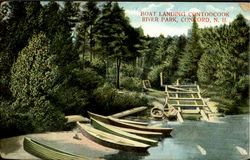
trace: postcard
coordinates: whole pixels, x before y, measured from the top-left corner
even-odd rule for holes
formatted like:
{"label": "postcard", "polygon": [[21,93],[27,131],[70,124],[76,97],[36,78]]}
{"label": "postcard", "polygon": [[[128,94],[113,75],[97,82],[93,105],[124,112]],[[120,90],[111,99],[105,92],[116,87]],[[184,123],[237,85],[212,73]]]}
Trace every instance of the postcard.
{"label": "postcard", "polygon": [[145,1],[34,1],[1,1],[0,7],[0,159],[78,159],[132,160],[215,160],[219,159],[236,160],[250,159],[249,138],[249,43],[250,2],[231,2]]}

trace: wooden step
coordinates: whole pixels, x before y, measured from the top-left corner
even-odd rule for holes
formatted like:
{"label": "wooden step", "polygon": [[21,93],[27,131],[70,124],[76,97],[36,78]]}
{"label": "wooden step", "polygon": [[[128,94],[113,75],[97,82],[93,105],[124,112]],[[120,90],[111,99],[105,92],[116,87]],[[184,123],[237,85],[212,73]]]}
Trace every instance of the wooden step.
{"label": "wooden step", "polygon": [[188,104],[170,104],[175,107],[175,106],[178,107],[176,106],[187,107],[205,107],[207,105],[202,105]]}
{"label": "wooden step", "polygon": [[200,113],[204,120],[208,121],[208,118],[205,112],[203,111],[205,110],[201,110]]}
{"label": "wooden step", "polygon": [[186,110],[184,109],[180,112],[182,113],[195,114],[197,114],[201,112],[198,110]]}
{"label": "wooden step", "polygon": [[174,87],[178,87],[181,88],[179,87],[188,88],[197,88],[198,85],[163,85],[166,86]]}
{"label": "wooden step", "polygon": [[175,91],[164,91],[167,92],[170,94],[198,94],[200,92],[197,92],[193,91],[189,92]]}
{"label": "wooden step", "polygon": [[180,97],[176,98],[178,97],[168,97],[169,100],[198,100],[202,101],[202,98],[185,98],[183,97],[184,98]]}

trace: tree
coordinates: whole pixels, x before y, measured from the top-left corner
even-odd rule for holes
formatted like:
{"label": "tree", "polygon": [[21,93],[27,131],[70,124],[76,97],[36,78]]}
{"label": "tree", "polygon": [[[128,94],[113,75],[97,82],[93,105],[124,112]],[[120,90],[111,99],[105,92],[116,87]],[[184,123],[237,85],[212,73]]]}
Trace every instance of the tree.
{"label": "tree", "polygon": [[102,15],[98,21],[97,22],[96,26],[97,34],[97,38],[100,45],[100,46],[104,48],[103,54],[109,58],[110,59],[114,59],[116,62],[116,86],[119,90],[120,86],[120,69],[121,63],[123,59],[126,59],[132,56],[131,52],[132,48],[130,44],[127,42],[129,42],[129,38],[128,37],[132,34],[129,34],[131,30],[131,27],[128,20],[125,16],[124,10],[123,9],[119,7],[118,3],[114,3],[113,7],[111,2],[107,2],[104,6],[102,11]]}
{"label": "tree", "polygon": [[49,52],[49,47],[47,39],[45,34],[41,33],[35,36],[29,41],[29,45],[22,50],[19,54],[18,58],[11,69],[11,90],[15,101],[12,106],[16,112],[26,114],[30,114],[30,121],[32,120],[33,127],[35,128],[35,131],[52,130],[57,129],[62,127],[65,121],[63,115],[58,108],[55,108],[50,101],[49,94],[57,77],[57,66],[52,63],[53,56]]}
{"label": "tree", "polygon": [[9,89],[10,75],[10,69],[13,63],[15,62],[19,52],[28,44],[28,39],[32,37],[33,32],[40,30],[40,21],[39,16],[41,7],[40,2],[29,2],[31,3],[23,2],[9,2],[3,5],[1,9],[1,15],[2,19],[0,23],[1,32],[0,35],[0,56],[1,62],[0,66],[1,70],[0,79],[0,87],[3,92],[1,92],[5,98],[9,99],[11,98]]}
{"label": "tree", "polygon": [[228,26],[224,25],[220,27],[210,28],[205,28],[201,30],[201,36],[202,34],[201,41],[203,45],[204,51],[204,52],[198,64],[198,67],[197,76],[200,84],[210,85],[209,84],[215,85],[214,83],[217,78],[216,79],[216,74],[218,67],[217,67],[221,60],[220,59],[218,55],[220,55],[222,51],[221,52],[221,47],[223,47],[220,43],[220,41],[226,41],[226,39],[227,35],[223,34],[228,30]]}
{"label": "tree", "polygon": [[227,114],[240,113],[239,106],[247,106],[248,92],[249,85],[248,84],[249,79],[248,66],[248,57],[247,53],[249,52],[248,46],[249,40],[249,27],[244,17],[240,13],[235,20],[229,25],[225,25],[213,28],[207,28],[202,30],[202,41],[204,48],[204,52],[199,63],[198,75],[199,81],[203,84],[209,85],[214,87],[209,87],[214,91],[216,91],[217,100],[219,101],[219,110]]}
{"label": "tree", "polygon": [[249,47],[248,49],[249,39],[249,27],[246,20],[240,13],[235,20],[229,25],[229,31],[227,37],[228,41],[225,41],[227,48],[222,47],[222,54],[218,55],[222,62],[218,65],[218,69],[216,75],[217,79],[215,82],[215,84],[221,87],[222,94],[226,98],[234,100],[234,103],[230,105],[231,107],[229,112],[233,113],[238,110],[236,106],[240,103],[247,104],[249,84],[248,59]]}
{"label": "tree", "polygon": [[82,8],[82,10],[80,14],[80,24],[77,28],[78,34],[78,40],[82,41],[82,48],[84,48],[83,53],[83,59],[87,48],[90,53],[90,61],[92,61],[93,57],[93,49],[95,45],[95,33],[94,26],[98,17],[99,17],[100,11],[98,7],[96,2],[88,1]]}
{"label": "tree", "polygon": [[167,53],[167,49],[168,47],[166,37],[165,39],[164,35],[160,35],[159,37],[159,41],[158,45],[159,45],[156,51],[154,60],[157,65],[162,64],[162,61],[165,60]]}
{"label": "tree", "polygon": [[198,23],[196,22],[196,18],[194,15],[190,39],[189,40],[185,49],[185,52],[183,56],[180,60],[178,72],[178,76],[183,80],[187,82],[191,82],[199,80],[198,79],[197,77],[198,63],[202,54],[203,54],[203,50],[202,45],[200,39],[201,39],[200,32],[198,27]]}

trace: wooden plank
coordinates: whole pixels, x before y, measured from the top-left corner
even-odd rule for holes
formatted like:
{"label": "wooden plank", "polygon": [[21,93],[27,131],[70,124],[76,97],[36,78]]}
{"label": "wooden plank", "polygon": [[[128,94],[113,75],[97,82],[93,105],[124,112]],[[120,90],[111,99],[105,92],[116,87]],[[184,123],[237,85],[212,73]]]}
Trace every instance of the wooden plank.
{"label": "wooden plank", "polygon": [[197,90],[200,94],[200,88],[198,84],[197,86]]}
{"label": "wooden plank", "polygon": [[160,76],[160,84],[163,88],[164,87],[163,82],[163,76],[161,71]]}
{"label": "wooden plank", "polygon": [[182,124],[184,121],[179,111],[177,114],[177,118]]}
{"label": "wooden plank", "polygon": [[205,112],[203,111],[205,110],[200,110],[200,113],[204,120],[208,121],[208,118]]}
{"label": "wooden plank", "polygon": [[192,91],[185,89],[177,87],[169,86],[169,85],[166,87],[173,89],[183,91],[190,93],[195,92],[193,91]]}
{"label": "wooden plank", "polygon": [[170,97],[169,92],[167,92],[167,97]]}
{"label": "wooden plank", "polygon": [[179,100],[177,100],[177,104],[180,104]]}
{"label": "wooden plank", "polygon": [[203,107],[207,105],[202,105],[188,104],[170,104],[177,107],[179,106],[182,107]]}
{"label": "wooden plank", "polygon": [[[195,105],[198,105],[196,100],[194,100]],[[192,98],[194,98],[194,96],[195,95],[191,94]]]}
{"label": "wooden plank", "polygon": [[[178,98],[178,94],[175,94],[175,98]],[[170,98],[170,97],[169,96],[169,98]]]}
{"label": "wooden plank", "polygon": [[180,107],[178,107],[178,111],[181,112],[182,111]]}
{"label": "wooden plank", "polygon": [[88,123],[91,121],[89,119],[80,115],[68,115],[70,116],[65,116],[66,120],[67,118],[67,123],[74,122],[78,122],[76,121]]}
{"label": "wooden plank", "polygon": [[186,88],[197,88],[197,85],[167,85],[169,86],[183,88],[181,87]]}
{"label": "wooden plank", "polygon": [[142,80],[143,88],[146,89],[146,86],[144,80]]}
{"label": "wooden plank", "polygon": [[165,92],[168,92],[168,89],[166,85],[165,88]]}
{"label": "wooden plank", "polygon": [[180,84],[179,83],[179,79],[176,80],[176,85],[179,86]]}
{"label": "wooden plank", "polygon": [[193,114],[197,114],[201,112],[195,109],[196,110],[184,110],[184,109],[180,112],[184,113]]}
{"label": "wooden plank", "polygon": [[188,98],[182,97],[178,98],[174,97],[168,97],[169,100],[198,100],[202,101],[202,98]]}
{"label": "wooden plank", "polygon": [[193,91],[189,92],[185,92],[177,91],[168,91],[168,93],[173,94],[192,94],[190,93],[194,94],[198,94],[198,92]]}
{"label": "wooden plank", "polygon": [[125,117],[126,116],[140,112],[147,109],[147,107],[143,106],[142,107],[138,107],[128,110],[118,113],[111,115],[112,117],[117,118]]}

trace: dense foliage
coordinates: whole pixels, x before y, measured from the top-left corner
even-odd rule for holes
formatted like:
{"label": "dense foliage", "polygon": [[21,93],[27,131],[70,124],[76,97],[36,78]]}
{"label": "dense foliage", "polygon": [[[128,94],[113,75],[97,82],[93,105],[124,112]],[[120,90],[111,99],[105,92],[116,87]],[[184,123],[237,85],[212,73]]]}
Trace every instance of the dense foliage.
{"label": "dense foliage", "polygon": [[209,91],[209,97],[218,102],[220,111],[229,114],[241,113],[239,106],[247,106],[248,100],[249,79],[248,66],[249,25],[241,13],[231,24],[207,28],[199,28],[195,18],[189,35],[149,37],[144,35],[142,27],[136,28],[132,27],[129,20],[125,15],[124,9],[114,2],[98,3],[90,1],[82,4],[70,2],[59,3],[55,2],[42,3],[38,2],[7,2],[0,9],[0,130],[5,130],[0,136],[12,136],[8,133],[19,134],[65,129],[65,115],[80,114],[87,116],[87,110],[108,115],[117,112],[139,106],[148,105],[148,100],[142,96],[142,80],[149,79],[153,87],[160,88],[160,79],[159,74],[163,72],[164,84],[175,83],[178,78],[181,83],[192,83],[196,81]]}
{"label": "dense foliage", "polygon": [[[219,26],[199,29],[197,22],[194,20],[193,25],[187,38],[183,36],[177,37],[163,37],[162,35],[151,40],[150,51],[147,55],[148,64],[151,65],[151,70],[148,75],[152,85],[159,88],[160,87],[159,80],[160,82],[159,75],[162,71],[164,79],[164,84],[168,84],[175,83],[178,78],[181,84],[198,82],[202,87],[202,88],[207,90],[207,96],[218,103],[219,111],[228,114],[232,114],[243,113],[242,109],[247,110],[248,106],[249,74],[248,70],[249,36],[249,25],[243,15],[239,14],[235,20],[227,26],[226,24]],[[151,56],[155,53],[155,57]]]}
{"label": "dense foliage", "polygon": [[[0,129],[7,132],[1,132],[1,136],[10,136],[11,134],[20,134],[53,130],[59,130],[64,129],[66,120],[63,116],[73,114],[81,114],[86,116],[88,110],[108,114],[113,113],[143,105],[147,105],[147,100],[142,97],[136,92],[132,93],[126,91],[122,94],[115,88],[120,88],[120,71],[121,61],[128,63],[123,65],[131,68],[136,56],[139,56],[139,52],[145,48],[136,46],[143,41],[143,34],[141,30],[133,28],[126,17],[123,9],[119,7],[118,3],[112,3],[108,2],[102,7],[98,7],[96,2],[88,2],[83,5],[71,2],[65,2],[62,7],[56,2],[51,2],[41,5],[40,2],[10,2],[5,4],[0,13],[1,36],[0,40],[1,44],[0,85],[1,92],[0,97],[1,101],[0,106]],[[135,74],[131,74],[124,68],[122,68],[122,87],[133,90],[140,90],[141,86],[141,79]],[[107,23],[108,31],[104,32],[102,25],[107,20],[112,20]],[[130,86],[125,79],[130,79],[135,85],[131,88],[126,88]],[[115,82],[107,77],[115,77],[116,87],[112,83]],[[104,41],[100,35],[109,39]],[[134,41],[130,41],[131,36],[133,36]],[[132,54],[133,50],[138,54]],[[113,65],[116,68],[110,70]],[[113,21],[113,17],[118,17]],[[112,33],[121,33],[118,35]]]}

